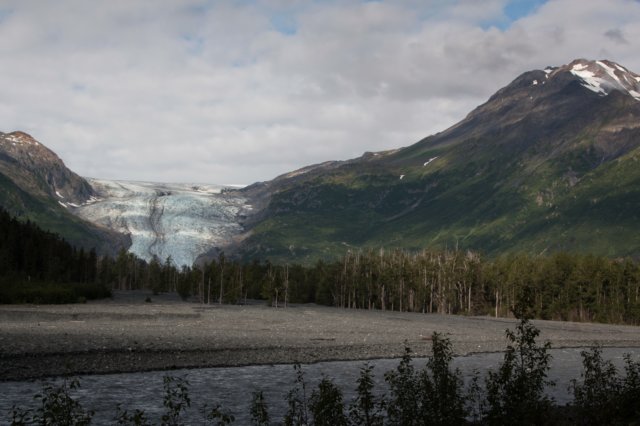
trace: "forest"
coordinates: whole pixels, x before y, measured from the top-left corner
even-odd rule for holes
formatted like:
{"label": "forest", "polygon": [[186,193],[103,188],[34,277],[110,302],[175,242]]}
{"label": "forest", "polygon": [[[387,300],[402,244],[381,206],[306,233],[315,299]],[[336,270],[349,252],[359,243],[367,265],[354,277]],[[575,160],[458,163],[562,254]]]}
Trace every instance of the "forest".
{"label": "forest", "polygon": [[562,252],[543,255],[513,254],[487,259],[477,252],[461,250],[424,250],[416,252],[379,249],[348,250],[339,260],[319,261],[315,265],[275,264],[265,261],[243,262],[220,253],[218,257],[200,265],[177,267],[170,258],[145,261],[122,249],[115,257],[97,256],[95,251],[74,248],[58,236],[41,230],[31,223],[23,223],[0,210],[0,303],[65,303],[109,296],[111,290],[148,289],[154,293],[177,292],[183,298],[206,304],[219,303],[245,303],[250,299],[263,299],[275,307],[285,307],[291,303],[314,303],[350,309],[370,309],[447,314],[509,316],[515,304],[526,305],[532,318],[611,323],[640,324],[640,262],[630,258],[612,259],[600,256]]}
{"label": "forest", "polygon": [[311,266],[296,264],[275,264],[257,261],[246,263],[220,256],[201,266],[175,268],[169,259],[162,264],[157,258],[147,263],[124,251],[115,259],[103,258],[99,260],[98,275],[103,282],[121,290],[147,288],[157,292],[176,291],[184,298],[194,298],[201,303],[244,303],[248,299],[264,299],[274,307],[285,307],[290,303],[315,303],[343,308],[388,310],[446,314],[509,316],[516,303],[526,303],[533,318],[611,323],[640,324],[640,264],[632,259],[611,259],[589,255],[559,253],[542,256],[522,254],[486,259],[476,252],[455,250],[410,252],[381,250],[349,251],[338,261],[319,262]]}
{"label": "forest", "polygon": [[58,235],[44,231],[30,221],[22,222],[0,208],[0,303],[72,303],[85,301],[89,299],[103,298],[111,295],[109,286],[97,280],[97,268],[101,261],[94,250],[76,249]]}

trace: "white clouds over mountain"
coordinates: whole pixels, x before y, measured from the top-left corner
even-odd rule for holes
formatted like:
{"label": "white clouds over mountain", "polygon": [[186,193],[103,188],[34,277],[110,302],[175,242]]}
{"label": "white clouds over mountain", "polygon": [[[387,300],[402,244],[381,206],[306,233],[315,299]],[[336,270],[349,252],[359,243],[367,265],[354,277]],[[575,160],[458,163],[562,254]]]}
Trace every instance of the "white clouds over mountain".
{"label": "white clouds over mountain", "polygon": [[35,1],[0,1],[0,114],[2,131],[25,130],[52,148],[77,172],[86,176],[123,179],[241,183],[263,180],[311,163],[360,155],[363,151],[402,147],[451,125],[501,87],[526,70],[567,63],[576,57],[608,58],[639,72],[640,2],[629,0],[554,0],[538,5],[524,0],[458,1],[425,0],[375,1],[305,1],[301,0],[211,1],[85,1],[81,0]]}

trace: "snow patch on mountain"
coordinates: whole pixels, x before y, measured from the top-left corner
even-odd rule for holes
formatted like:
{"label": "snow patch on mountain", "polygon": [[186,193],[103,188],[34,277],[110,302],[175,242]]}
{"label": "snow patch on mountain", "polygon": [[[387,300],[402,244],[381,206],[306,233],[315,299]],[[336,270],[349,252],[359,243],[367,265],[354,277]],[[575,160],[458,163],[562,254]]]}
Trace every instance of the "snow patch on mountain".
{"label": "snow patch on mountain", "polygon": [[595,61],[589,61],[581,59],[573,62],[565,67],[562,67],[558,70],[563,70],[567,69],[570,73],[580,78],[584,87],[603,96],[610,94],[614,90],[629,94],[636,100],[640,100],[640,76],[613,62],[605,60]]}
{"label": "snow patch on mountain", "polygon": [[99,196],[93,197],[85,204],[74,209],[75,213],[86,220],[130,236],[132,243],[129,251],[149,261],[155,255],[163,262],[169,255],[176,265],[192,265],[198,256],[217,246],[221,246],[230,241],[232,237],[242,231],[238,216],[241,209],[246,207],[246,199],[223,191],[225,187],[216,185],[154,183],[87,179]]}

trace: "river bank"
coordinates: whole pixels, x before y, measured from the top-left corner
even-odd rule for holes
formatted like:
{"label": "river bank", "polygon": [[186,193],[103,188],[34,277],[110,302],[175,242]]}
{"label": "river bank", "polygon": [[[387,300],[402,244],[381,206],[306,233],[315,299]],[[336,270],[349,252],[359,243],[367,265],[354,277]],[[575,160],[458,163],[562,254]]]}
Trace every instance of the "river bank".
{"label": "river bank", "polygon": [[[393,358],[401,356],[406,342],[416,357],[427,356],[431,351],[430,336],[435,331],[448,334],[458,355],[502,351],[506,345],[504,330],[514,326],[515,320],[502,318],[446,316],[442,315],[380,311],[348,310],[310,305],[292,306],[278,309],[262,305],[205,305],[181,301],[174,295],[151,296],[151,303],[145,302],[148,292],[115,293],[114,299],[75,305],[10,305],[0,306],[0,381],[20,380],[68,374],[95,374],[189,368],[317,362],[321,361]],[[640,327],[549,321],[533,321],[541,331],[540,339],[551,341],[553,347],[584,347],[596,343],[610,347],[640,347]]]}

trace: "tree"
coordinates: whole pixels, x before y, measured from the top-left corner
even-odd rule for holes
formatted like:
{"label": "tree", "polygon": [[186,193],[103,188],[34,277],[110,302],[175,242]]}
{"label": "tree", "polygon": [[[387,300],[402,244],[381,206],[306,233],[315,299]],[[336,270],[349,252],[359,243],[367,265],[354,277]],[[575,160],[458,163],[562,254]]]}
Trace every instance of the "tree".
{"label": "tree", "polygon": [[267,426],[270,424],[270,420],[268,412],[268,407],[262,391],[253,392],[252,397],[252,401],[250,410],[251,420],[253,426]]}
{"label": "tree", "polygon": [[551,356],[548,352],[550,345],[549,341],[541,346],[537,344],[536,340],[540,332],[528,319],[522,318],[516,327],[516,332],[506,329],[506,336],[509,343],[502,362],[497,371],[490,371],[486,383],[486,397],[485,412],[488,423],[497,425],[510,424],[542,424],[548,415],[552,402],[544,393],[545,387],[554,384],[547,377]]}
{"label": "tree", "polygon": [[386,402],[388,424],[392,425],[407,426],[418,425],[419,410],[418,403],[418,385],[411,357],[411,351],[409,347],[405,347],[405,352],[396,370],[385,373],[385,379],[389,386],[390,394],[390,399]]}
{"label": "tree", "polygon": [[344,412],[344,404],[341,390],[328,378],[323,377],[319,384],[317,389],[312,392],[310,403],[310,410],[313,417],[314,425],[319,426],[347,426],[347,418]]}
{"label": "tree", "polygon": [[351,424],[359,426],[382,426],[384,419],[381,412],[385,405],[374,396],[372,391],[374,386],[372,371],[373,371],[373,366],[367,363],[361,368],[359,377],[357,381],[357,395],[350,407],[349,417]]}
{"label": "tree", "polygon": [[465,407],[465,396],[463,390],[463,382],[461,372],[457,369],[451,370],[451,362],[453,358],[453,351],[450,339],[443,337],[440,333],[434,332],[432,336],[432,355],[427,361],[425,368],[421,372],[419,378],[419,395],[422,405],[420,411],[420,418],[427,420],[429,425],[449,425],[464,424],[467,415]]}
{"label": "tree", "polygon": [[287,395],[288,409],[284,419],[284,426],[290,426],[304,425],[308,424],[309,415],[308,412],[308,404],[306,392],[306,384],[303,372],[299,363],[295,363],[294,368],[296,376],[295,384],[294,388],[289,391]]}
{"label": "tree", "polygon": [[620,399],[622,384],[615,367],[612,362],[603,360],[601,347],[593,347],[588,351],[581,351],[583,370],[580,382],[574,379],[571,384],[573,392],[575,405],[582,424],[593,425],[607,424],[617,416],[619,409],[617,405]]}
{"label": "tree", "polygon": [[188,393],[189,382],[184,378],[168,376],[163,376],[163,383],[165,394],[163,404],[165,408],[165,413],[161,416],[162,426],[175,426],[179,425],[179,416],[191,406],[191,400]]}

